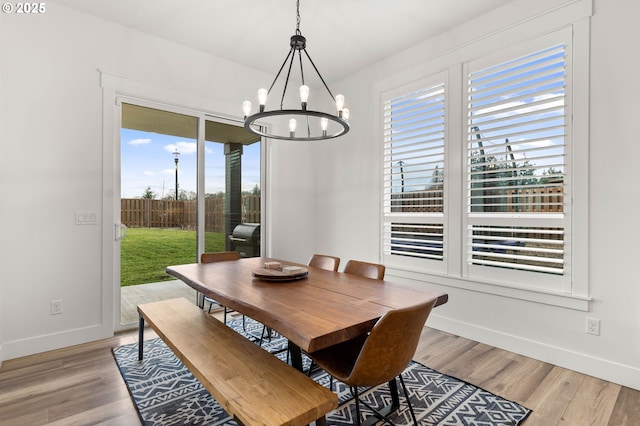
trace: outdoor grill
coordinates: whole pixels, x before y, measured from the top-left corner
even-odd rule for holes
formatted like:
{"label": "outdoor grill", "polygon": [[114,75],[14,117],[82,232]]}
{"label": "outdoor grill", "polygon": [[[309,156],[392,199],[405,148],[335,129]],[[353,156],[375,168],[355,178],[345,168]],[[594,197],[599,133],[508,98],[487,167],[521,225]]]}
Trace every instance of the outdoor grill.
{"label": "outdoor grill", "polygon": [[244,223],[236,226],[229,238],[233,242],[236,251],[240,254],[241,257],[255,257],[260,256],[260,223]]}

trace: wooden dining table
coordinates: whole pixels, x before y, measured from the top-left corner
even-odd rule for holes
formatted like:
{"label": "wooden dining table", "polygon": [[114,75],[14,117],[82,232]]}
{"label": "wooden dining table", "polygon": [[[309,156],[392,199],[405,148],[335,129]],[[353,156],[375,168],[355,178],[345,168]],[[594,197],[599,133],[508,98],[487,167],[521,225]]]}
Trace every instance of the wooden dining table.
{"label": "wooden dining table", "polygon": [[[369,332],[380,317],[390,310],[413,305],[436,298],[436,307],[448,301],[447,294],[409,286],[385,280],[376,280],[345,273],[329,271],[283,260],[263,257],[256,257],[203,264],[199,263],[170,266],[165,269],[168,274],[184,282],[197,291],[225,306],[256,320],[287,338],[289,342],[293,366],[302,371],[301,349],[310,353],[340,343]],[[308,270],[305,276],[287,281],[270,281],[255,276],[265,272],[264,264],[278,262],[282,267],[297,266]]]}

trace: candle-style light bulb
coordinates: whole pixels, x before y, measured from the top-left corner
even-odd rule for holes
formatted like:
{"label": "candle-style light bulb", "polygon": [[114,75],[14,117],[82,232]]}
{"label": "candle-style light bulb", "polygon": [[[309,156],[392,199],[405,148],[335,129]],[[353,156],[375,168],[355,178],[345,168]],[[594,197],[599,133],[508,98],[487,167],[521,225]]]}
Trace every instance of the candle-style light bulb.
{"label": "candle-style light bulb", "polygon": [[245,118],[250,115],[252,106],[252,104],[250,101],[246,100],[245,100],[242,105]]}
{"label": "candle-style light bulb", "polygon": [[258,99],[260,107],[260,112],[263,112],[265,108],[268,93],[266,89],[262,88],[258,90]]}
{"label": "candle-style light bulb", "polygon": [[338,112],[342,111],[344,107],[344,101],[345,103],[344,96],[340,94],[338,96],[337,94],[335,98],[336,106]]}
{"label": "candle-style light bulb", "polygon": [[293,118],[289,120],[289,123],[290,137],[294,137],[297,123],[296,119]]}
{"label": "candle-style light bulb", "polygon": [[322,133],[323,131],[323,136],[326,136],[327,134],[328,123],[329,121],[326,117],[322,117],[320,121],[321,125]]}
{"label": "candle-style light bulb", "polygon": [[342,118],[345,120],[349,120],[350,112],[351,111],[347,108],[343,108],[342,113]]}
{"label": "candle-style light bulb", "polygon": [[301,85],[299,91],[302,107],[302,109],[305,110],[307,109],[307,103],[309,95],[309,87],[305,85]]}

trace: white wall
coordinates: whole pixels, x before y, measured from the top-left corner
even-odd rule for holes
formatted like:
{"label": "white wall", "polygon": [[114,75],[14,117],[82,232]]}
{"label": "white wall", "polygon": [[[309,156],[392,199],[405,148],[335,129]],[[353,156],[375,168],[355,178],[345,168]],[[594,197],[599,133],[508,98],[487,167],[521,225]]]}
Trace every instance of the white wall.
{"label": "white wall", "polygon": [[270,238],[267,254],[273,257],[305,263],[313,250],[315,216],[314,203],[314,162],[313,153],[309,144],[297,142],[277,140],[270,142],[270,156],[267,173],[267,193],[273,195],[267,201],[267,208],[269,212],[267,219],[268,223],[267,227]]}
{"label": "white wall", "polygon": [[[640,94],[640,82],[636,75],[640,60],[633,52],[635,41],[640,39],[640,29],[635,21],[640,14],[640,2],[633,0],[616,1],[594,0],[591,24],[589,211],[589,262],[579,267],[588,268],[590,304],[588,312],[447,286],[444,278],[439,285],[425,284],[425,277],[418,274],[402,275],[387,270],[387,278],[448,292],[450,303],[435,310],[427,323],[434,327],[635,388],[640,390],[640,288],[637,267],[640,257],[640,230],[636,225],[640,202],[635,178],[640,151],[639,130],[634,118],[638,111],[636,104]],[[555,0],[516,2],[443,35],[410,48],[349,78],[330,85],[341,86],[351,101],[352,131],[342,139],[326,143],[314,154],[316,183],[316,251],[335,254],[343,259],[356,258],[373,261],[379,261],[381,164],[380,124],[375,121],[378,102],[375,87],[384,79],[418,79],[422,70],[434,73],[445,68],[442,58],[494,33],[512,34],[520,22],[533,22],[531,17],[552,26],[569,13],[557,7],[571,2]],[[600,336],[585,335],[585,323],[587,316],[602,320]]]}
{"label": "white wall", "polygon": [[[39,15],[0,14],[1,77],[0,114],[2,124],[0,141],[0,191],[2,198],[0,221],[3,225],[0,262],[2,281],[0,288],[0,341],[5,359],[102,338],[113,334],[113,286],[111,264],[101,264],[111,245],[112,227],[101,213],[112,210],[114,182],[102,177],[113,175],[108,157],[104,161],[107,167],[103,169],[103,134],[116,134],[112,122],[103,122],[103,92],[100,69],[123,77],[129,83],[124,91],[131,96],[142,87],[146,99],[223,114],[240,116],[241,100],[252,95],[270,76],[77,12],[48,1],[46,13]],[[75,225],[75,211],[96,211],[99,216],[99,225]],[[49,301],[63,299],[63,315],[49,315]],[[107,137],[104,153],[108,156],[120,149]],[[105,102],[104,108],[113,114],[114,103]]]}

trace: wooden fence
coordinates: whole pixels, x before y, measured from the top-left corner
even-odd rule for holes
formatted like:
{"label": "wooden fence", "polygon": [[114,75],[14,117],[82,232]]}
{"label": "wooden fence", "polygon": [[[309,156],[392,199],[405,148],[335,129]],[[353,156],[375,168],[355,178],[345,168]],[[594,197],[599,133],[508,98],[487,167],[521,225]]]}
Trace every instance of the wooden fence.
{"label": "wooden fence", "polygon": [[[145,227],[196,229],[197,205],[195,200],[184,201],[143,199],[121,199],[121,222],[128,227]],[[224,197],[205,198],[205,232],[224,232]],[[241,223],[260,223],[260,195],[242,195],[242,210]]]}
{"label": "wooden fence", "polygon": [[[523,212],[562,213],[564,201],[563,186],[553,186],[551,187],[533,187],[517,189],[474,188],[474,192],[482,190],[485,203],[480,206],[478,211],[491,212]],[[423,191],[413,191],[391,194],[391,212],[401,212],[405,213],[414,212],[443,212],[443,190],[425,190]]]}

